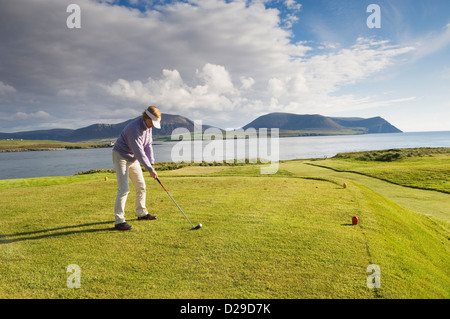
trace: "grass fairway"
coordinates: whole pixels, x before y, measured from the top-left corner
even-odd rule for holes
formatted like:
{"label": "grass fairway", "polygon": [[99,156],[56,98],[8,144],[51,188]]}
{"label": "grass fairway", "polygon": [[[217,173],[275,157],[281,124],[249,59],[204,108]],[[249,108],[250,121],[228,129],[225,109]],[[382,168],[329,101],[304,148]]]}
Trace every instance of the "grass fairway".
{"label": "grass fairway", "polygon": [[[211,167],[186,167],[177,170],[160,172],[161,180],[194,224],[203,223],[203,229],[194,231],[158,183],[147,178],[147,201],[150,212],[159,216],[157,221],[137,221],[133,211],[134,197],[132,186],[127,205],[127,221],[135,228],[127,233],[113,230],[113,208],[117,185],[114,174],[103,173],[52,179],[36,179],[30,184],[27,180],[3,181],[0,192],[1,221],[0,234],[0,298],[279,298],[290,299],[313,298],[450,298],[449,233],[443,220],[404,207],[357,180],[352,180],[334,171],[308,165],[306,161],[280,162],[280,169],[276,175],[261,175],[258,165]],[[381,271],[381,289],[368,289],[366,282],[369,275],[366,270],[370,264],[378,264]],[[81,289],[68,289],[66,282],[69,275],[66,270],[71,263],[81,268]],[[360,225],[350,225],[353,214],[360,218]],[[345,189],[341,186],[344,180],[349,186]],[[393,184],[380,181],[388,187]]]}
{"label": "grass fairway", "polygon": [[366,152],[362,152],[338,154],[334,159],[326,161],[318,161],[319,164],[339,171],[354,172],[387,181],[391,183],[419,189],[434,190],[450,194],[450,148],[418,148],[416,149],[398,149]]}

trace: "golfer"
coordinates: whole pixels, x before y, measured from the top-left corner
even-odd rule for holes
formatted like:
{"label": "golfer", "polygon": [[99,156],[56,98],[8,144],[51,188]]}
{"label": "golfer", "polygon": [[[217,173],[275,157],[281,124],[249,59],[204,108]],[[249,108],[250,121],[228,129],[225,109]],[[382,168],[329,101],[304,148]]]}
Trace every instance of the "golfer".
{"label": "golfer", "polygon": [[129,123],[123,130],[113,147],[112,156],[114,166],[116,173],[118,185],[118,191],[115,202],[115,228],[121,230],[129,230],[133,228],[125,220],[125,205],[129,191],[129,183],[128,178],[130,178],[134,186],[136,193],[135,207],[138,220],[153,220],[158,217],[149,214],[146,207],[146,186],[141,166],[142,165],[150,174],[155,180],[158,176],[153,166],[155,161],[153,152],[152,141],[152,127],[160,129],[161,112],[156,106],[150,106],[143,112],[142,116]]}

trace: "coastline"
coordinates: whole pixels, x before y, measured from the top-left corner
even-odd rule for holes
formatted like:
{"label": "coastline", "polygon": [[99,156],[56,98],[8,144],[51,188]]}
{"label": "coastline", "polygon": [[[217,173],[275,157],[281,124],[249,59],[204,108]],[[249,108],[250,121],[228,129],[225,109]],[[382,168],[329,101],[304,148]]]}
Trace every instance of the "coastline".
{"label": "coastline", "polygon": [[109,148],[113,146],[113,143],[95,142],[81,142],[77,143],[57,141],[45,140],[15,140],[11,139],[9,140],[0,140],[0,153],[7,152],[16,152],[39,151],[54,151],[63,150],[84,149],[105,148]]}

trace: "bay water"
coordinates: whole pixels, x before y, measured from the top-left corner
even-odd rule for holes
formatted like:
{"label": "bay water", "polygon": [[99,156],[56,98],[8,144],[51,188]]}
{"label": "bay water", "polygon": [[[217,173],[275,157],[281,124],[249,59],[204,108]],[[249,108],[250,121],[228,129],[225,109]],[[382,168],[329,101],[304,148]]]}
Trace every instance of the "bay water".
{"label": "bay water", "polygon": [[[401,133],[334,136],[285,137],[278,140],[279,160],[304,159],[332,157],[339,153],[348,152],[401,148],[426,147],[450,147],[450,131],[442,132],[411,132]],[[113,169],[111,148],[98,148],[96,149],[81,149],[45,151],[7,152],[0,153],[0,179],[8,179],[50,176],[67,176],[93,169]],[[175,160],[173,154],[174,147],[178,149],[193,143],[186,141],[170,141],[166,142],[154,142],[155,162],[170,162]],[[205,161],[229,159],[230,152],[224,148],[224,153],[215,154],[217,158],[203,157]],[[204,150],[211,143],[227,143],[223,141],[203,141],[201,148]],[[230,153],[236,158],[237,151]],[[252,152],[247,149],[247,154]]]}

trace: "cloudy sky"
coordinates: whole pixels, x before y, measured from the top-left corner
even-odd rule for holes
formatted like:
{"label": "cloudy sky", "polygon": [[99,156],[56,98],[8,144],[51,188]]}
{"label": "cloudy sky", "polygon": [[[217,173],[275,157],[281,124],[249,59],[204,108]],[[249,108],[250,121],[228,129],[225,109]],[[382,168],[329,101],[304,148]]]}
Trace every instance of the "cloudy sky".
{"label": "cloudy sky", "polygon": [[[146,0],[0,0],[0,132],[12,132],[36,129],[63,128],[77,128],[96,123],[118,123],[139,115],[147,105],[157,105],[164,113],[177,114],[223,128],[241,127],[258,116],[272,112],[368,117],[381,116],[403,131],[427,131],[450,130],[450,1],[380,0],[237,0],[233,1],[215,0],[156,1]],[[375,23],[366,7],[376,3],[380,9],[380,28],[368,28],[367,20]],[[80,7],[80,28],[69,28],[66,22],[73,22],[73,11],[66,11],[71,3]]]}

